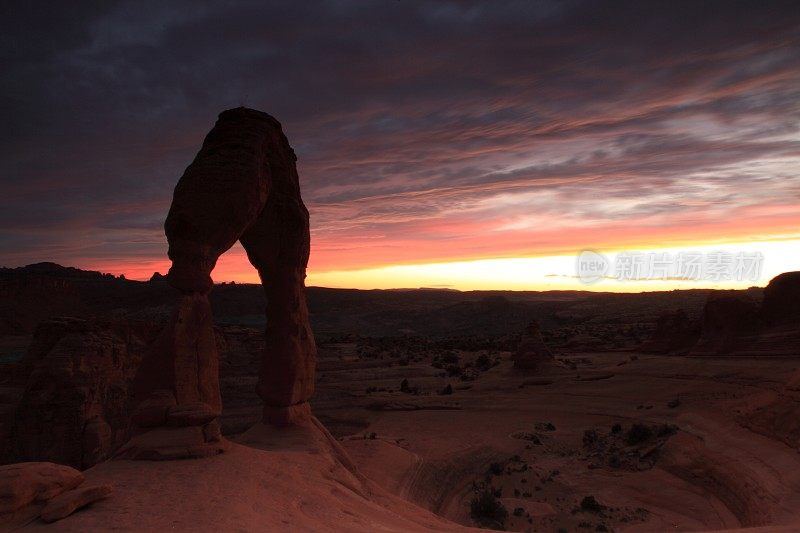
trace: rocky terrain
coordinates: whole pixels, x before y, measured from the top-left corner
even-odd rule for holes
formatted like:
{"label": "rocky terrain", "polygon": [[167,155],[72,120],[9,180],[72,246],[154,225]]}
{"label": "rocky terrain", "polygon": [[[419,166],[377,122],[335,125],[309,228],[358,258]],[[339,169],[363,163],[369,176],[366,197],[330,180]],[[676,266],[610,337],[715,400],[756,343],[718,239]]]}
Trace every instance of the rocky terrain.
{"label": "rocky terrain", "polygon": [[[459,312],[447,320],[456,326],[441,336],[402,335],[384,336],[356,335],[344,329],[320,337],[313,410],[361,474],[396,503],[406,500],[459,524],[531,531],[588,530],[648,531],[670,529],[694,531],[794,523],[792,471],[798,471],[799,398],[786,381],[796,367],[796,344],[783,345],[781,358],[766,357],[764,351],[730,357],[729,352],[692,357],[661,354],[692,352],[687,339],[716,338],[720,321],[715,303],[720,296],[753,297],[757,327],[746,330],[749,338],[799,323],[767,317],[792,317],[793,305],[757,299],[762,290],[740,293],[710,294],[708,304],[659,318],[663,311],[643,312],[636,301],[610,310],[615,320],[629,319],[614,330],[603,320],[583,319],[532,336],[523,325],[515,334],[473,328],[470,335],[459,335],[458,320],[471,321],[472,314]],[[130,387],[132,367],[166,320],[139,308],[126,314],[156,317],[156,323],[131,319],[50,319],[40,322],[21,361],[5,365],[5,461],[50,460],[84,469],[110,455],[130,431],[130,406],[115,405],[109,389]],[[235,451],[219,457],[236,457],[242,466],[258,460],[246,446],[235,445],[261,417],[261,401],[256,392],[257,366],[266,341],[259,329],[217,321],[213,332],[220,357],[221,427]],[[591,305],[592,300],[616,295],[551,295],[544,324]],[[112,498],[92,504],[102,514],[76,514],[76,530],[124,507],[132,513],[141,502],[127,501],[117,489]],[[407,309],[432,292],[443,299],[459,295],[470,303],[474,295],[424,290],[385,295],[388,301],[404,300],[400,317],[421,311]],[[543,345],[552,352],[552,365],[542,372],[518,367],[514,359]],[[86,472],[93,485],[110,484],[126,463],[112,460]],[[567,327],[606,342],[602,350],[577,347],[574,338],[562,336]],[[670,327],[681,348],[652,350],[658,339],[669,339]],[[69,386],[42,387],[54,373],[71,378]],[[694,302],[694,295],[663,294],[669,304]],[[526,295],[525,305],[535,310],[549,295]],[[190,475],[190,462],[160,467]],[[281,450],[294,458],[286,462],[308,460],[298,450]],[[41,405],[58,406],[57,416],[43,416]],[[341,300],[358,298],[361,291],[345,291]],[[49,423],[53,435],[42,441],[41,433]],[[459,308],[487,305],[479,299],[475,304],[446,306]],[[94,351],[76,350],[75,346],[98,346]],[[319,500],[340,509],[342,501]],[[68,391],[89,389],[79,397]],[[324,290],[330,302],[335,290]]]}

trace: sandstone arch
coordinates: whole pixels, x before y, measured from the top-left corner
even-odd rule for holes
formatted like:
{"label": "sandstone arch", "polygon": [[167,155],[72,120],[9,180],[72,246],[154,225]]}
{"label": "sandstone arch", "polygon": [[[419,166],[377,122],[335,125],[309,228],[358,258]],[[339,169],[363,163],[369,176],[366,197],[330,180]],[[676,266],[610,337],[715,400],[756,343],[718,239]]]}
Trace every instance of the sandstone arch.
{"label": "sandstone arch", "polygon": [[239,240],[242,244],[250,261],[259,273],[267,299],[266,347],[261,361],[257,391],[264,402],[264,422],[279,425],[291,424],[311,415],[307,402],[313,393],[316,349],[308,318],[304,283],[310,247],[309,215],[301,197],[295,155],[278,121],[266,113],[241,107],[223,112],[205,139],[201,149],[178,182],[165,225],[172,265],[166,280],[182,294],[176,311],[138,373],[134,388],[138,408],[135,413],[135,422],[141,427],[170,426],[170,412],[194,411],[196,426],[203,422],[204,432],[218,435],[218,429],[206,427],[221,409],[218,379],[218,366],[208,294],[213,286],[211,273],[219,257]]}

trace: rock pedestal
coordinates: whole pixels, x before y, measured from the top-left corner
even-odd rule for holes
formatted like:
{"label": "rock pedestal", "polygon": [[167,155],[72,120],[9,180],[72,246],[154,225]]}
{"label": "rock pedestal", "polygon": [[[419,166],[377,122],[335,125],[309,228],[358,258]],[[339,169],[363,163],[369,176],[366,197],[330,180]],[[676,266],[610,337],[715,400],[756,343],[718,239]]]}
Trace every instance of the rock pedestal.
{"label": "rock pedestal", "polygon": [[165,228],[172,264],[166,280],[183,295],[171,320],[144,362],[134,385],[138,404],[133,416],[138,428],[149,435],[138,435],[123,451],[123,457],[154,459],[206,455],[225,448],[216,418],[221,410],[218,376],[218,357],[214,340],[213,323],[207,295],[213,286],[211,273],[219,257],[239,240],[262,280],[267,300],[266,346],[259,370],[258,394],[264,402],[263,422],[280,426],[306,421],[311,416],[308,401],[313,393],[316,349],[308,318],[304,282],[310,247],[309,214],[301,199],[295,155],[277,120],[263,112],[242,108],[224,111],[206,138],[201,149],[176,186]]}
{"label": "rock pedestal", "polygon": [[540,328],[536,321],[532,321],[528,326],[523,334],[520,344],[513,356],[514,366],[516,368],[528,370],[539,370],[554,360],[554,356],[545,344],[543,340]]}

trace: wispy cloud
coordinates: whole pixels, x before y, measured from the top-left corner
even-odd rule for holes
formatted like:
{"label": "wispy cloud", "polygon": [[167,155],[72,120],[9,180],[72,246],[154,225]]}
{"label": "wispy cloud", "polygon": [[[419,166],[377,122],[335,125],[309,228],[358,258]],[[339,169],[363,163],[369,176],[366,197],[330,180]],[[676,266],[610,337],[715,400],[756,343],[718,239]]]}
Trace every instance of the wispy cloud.
{"label": "wispy cloud", "polygon": [[[327,271],[401,263],[559,253],[591,246],[765,238],[796,232],[800,216],[800,10],[795,2],[470,2],[242,2],[169,2],[144,11],[136,2],[83,3],[79,8],[27,4],[1,21],[3,71],[0,75],[0,106],[7,112],[0,138],[0,254],[8,265],[48,260],[144,275],[145,269],[165,265],[162,225],[173,187],[220,110],[245,104],[278,116],[298,154],[304,196],[312,214],[312,271]],[[238,256],[218,278],[246,267],[240,251]]]}

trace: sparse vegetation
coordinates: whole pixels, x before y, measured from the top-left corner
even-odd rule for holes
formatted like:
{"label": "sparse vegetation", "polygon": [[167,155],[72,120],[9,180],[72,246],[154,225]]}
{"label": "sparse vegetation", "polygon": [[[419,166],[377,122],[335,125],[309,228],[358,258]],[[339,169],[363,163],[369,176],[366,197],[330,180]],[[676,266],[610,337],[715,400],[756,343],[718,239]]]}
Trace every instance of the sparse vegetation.
{"label": "sparse vegetation", "polygon": [[486,354],[480,354],[475,362],[476,367],[483,371],[489,370],[492,366],[492,362]]}
{"label": "sparse vegetation", "polygon": [[508,516],[508,512],[502,502],[497,499],[494,492],[490,489],[486,488],[472,499],[470,505],[470,516],[479,526],[495,529],[504,529],[506,520]]}
{"label": "sparse vegetation", "polygon": [[580,504],[580,508],[582,511],[600,514],[607,509],[607,507],[599,503],[594,496],[590,495],[583,498]]}
{"label": "sparse vegetation", "polygon": [[504,466],[502,463],[498,462],[495,462],[491,463],[489,468],[489,472],[494,475],[502,475],[504,471]]}
{"label": "sparse vegetation", "polygon": [[642,443],[652,437],[653,433],[649,426],[641,423],[635,423],[630,428],[626,436],[626,441],[628,445],[634,445]]}

